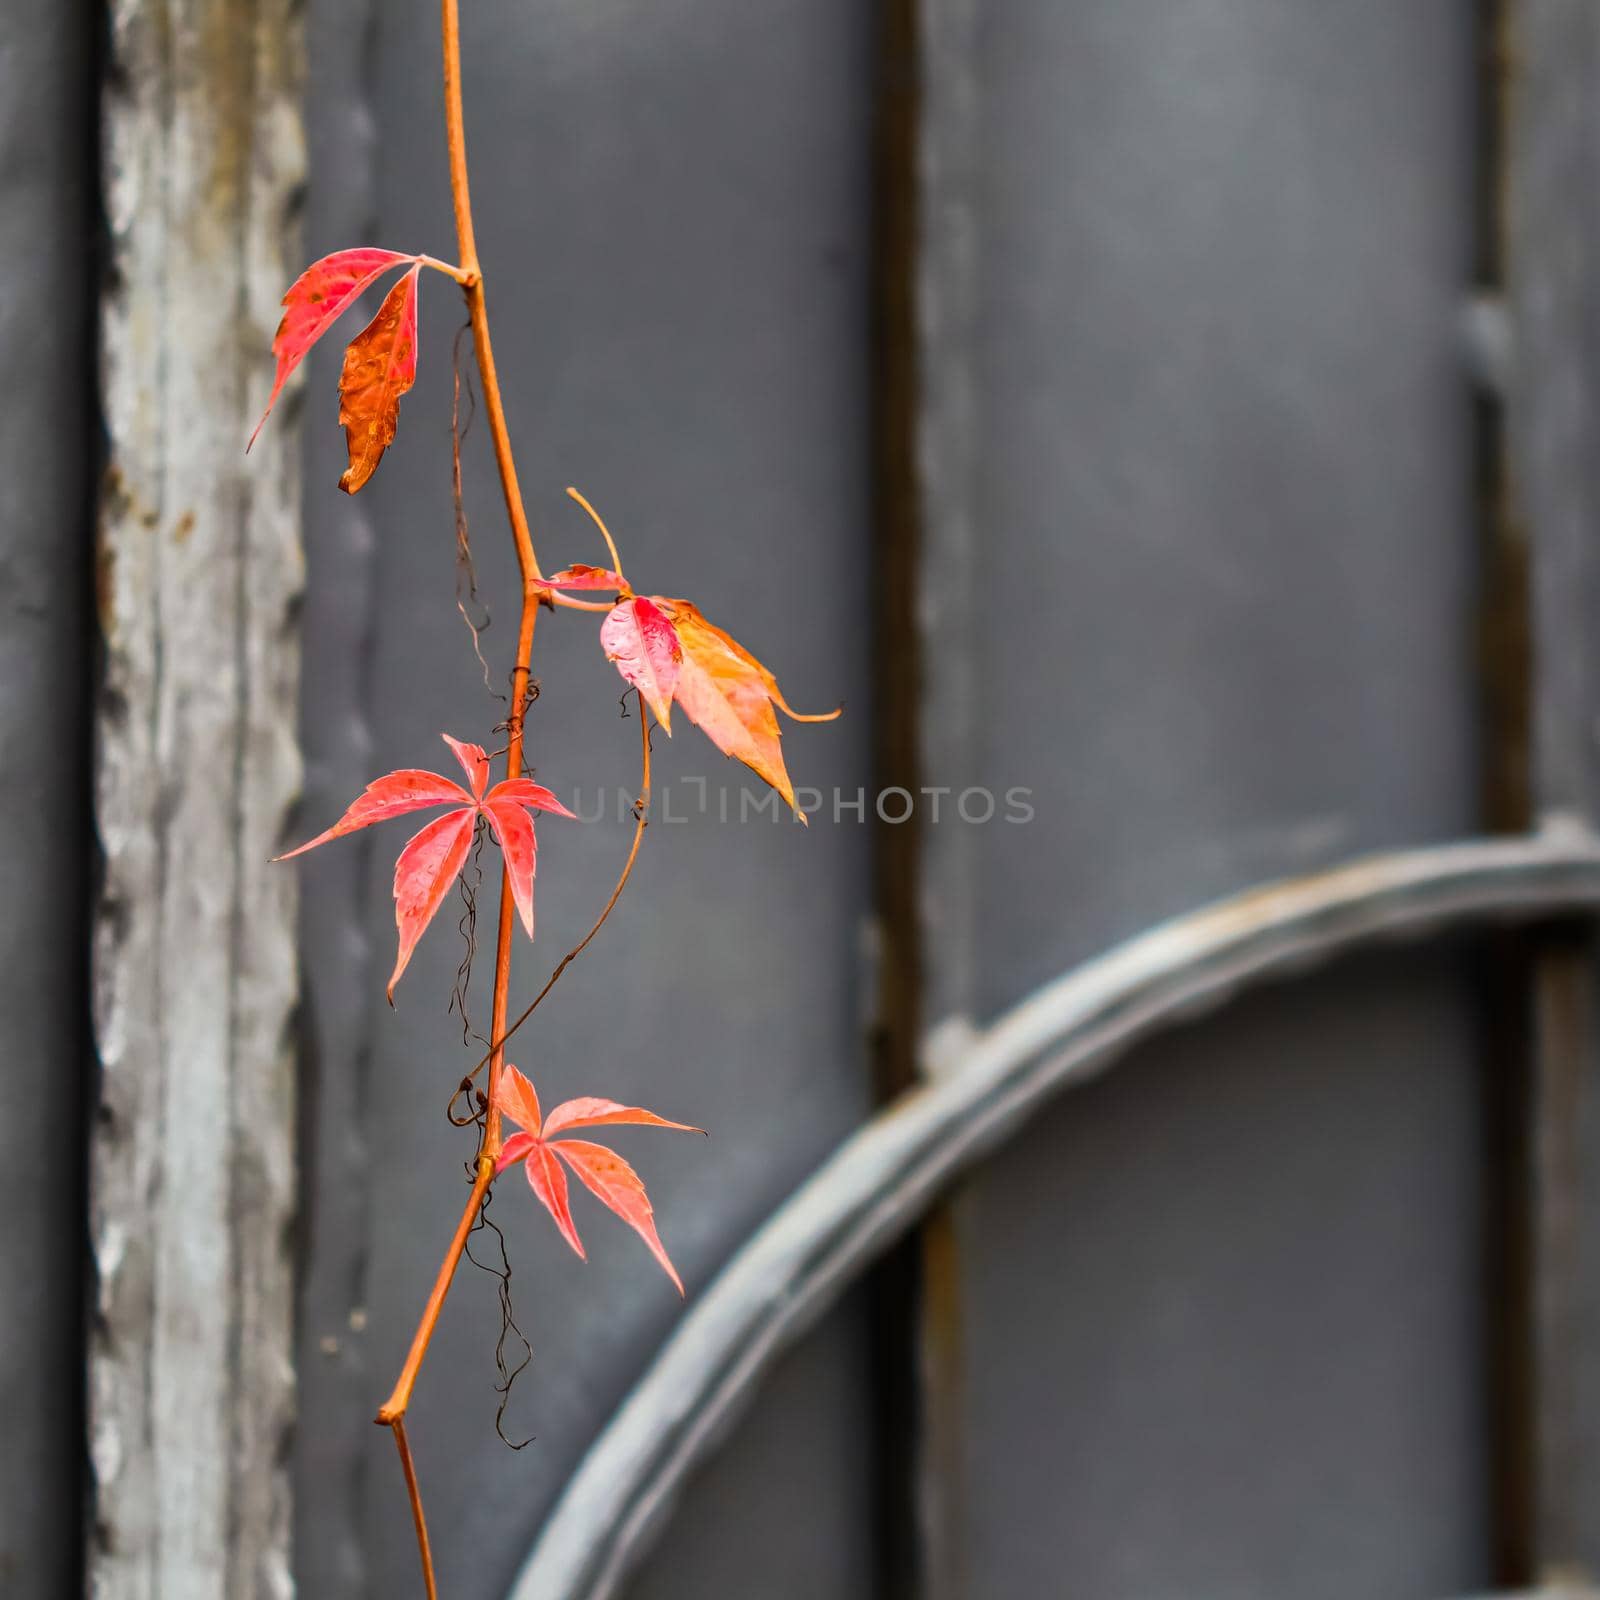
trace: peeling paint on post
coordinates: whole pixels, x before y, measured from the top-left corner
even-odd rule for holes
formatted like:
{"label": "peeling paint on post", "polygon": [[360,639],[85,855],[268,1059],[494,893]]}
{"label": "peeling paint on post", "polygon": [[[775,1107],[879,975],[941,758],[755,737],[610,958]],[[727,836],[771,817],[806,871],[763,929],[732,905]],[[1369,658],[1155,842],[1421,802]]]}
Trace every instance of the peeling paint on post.
{"label": "peeling paint on post", "polygon": [[111,264],[102,304],[102,399],[108,445],[97,560],[104,671],[96,715],[96,815],[105,868],[94,933],[94,1011],[102,1078],[92,1157],[91,1245],[98,1277],[90,1350],[91,1592],[105,1600],[184,1600],[291,1595],[285,1442],[292,1414],[292,1311],[294,903],[292,879],[268,865],[300,778],[295,719],[298,666],[294,606],[302,581],[295,432],[281,416],[246,464],[242,446],[271,382],[268,346],[291,261],[301,177],[299,6],[292,0],[117,0],[110,8],[103,181]]}

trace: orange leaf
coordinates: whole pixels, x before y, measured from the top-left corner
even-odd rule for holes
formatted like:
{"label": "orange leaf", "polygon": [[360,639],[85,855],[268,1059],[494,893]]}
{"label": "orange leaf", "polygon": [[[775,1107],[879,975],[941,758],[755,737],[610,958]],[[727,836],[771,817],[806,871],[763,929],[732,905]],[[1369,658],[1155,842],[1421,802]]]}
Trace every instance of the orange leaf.
{"label": "orange leaf", "polygon": [[414,266],[390,291],[373,320],[347,347],[340,384],[341,403],[339,422],[346,429],[349,464],[338,485],[347,493],[356,493],[370,478],[395,436],[401,397],[412,387],[416,376],[419,265]]}
{"label": "orange leaf", "polygon": [[413,256],[379,248],[361,247],[333,253],[310,265],[283,296],[284,312],[271,347],[276,360],[275,380],[269,401],[250,439],[247,449],[255,442],[287,380],[320,337],[377,277],[396,265],[417,259]]}
{"label": "orange leaf", "polygon": [[606,542],[614,566],[608,568],[574,564],[542,582],[545,589],[617,589],[620,598],[601,624],[600,639],[606,654],[670,734],[669,710],[674,699],[726,755],[739,759],[780,794],[803,823],[781,750],[775,707],[799,721],[830,721],[842,713],[842,707],[821,715],[797,714],[784,698],[774,675],[735,639],[711,623],[688,600],[635,595],[622,576],[616,545],[601,518],[583,495],[571,487],[567,491],[593,519]]}
{"label": "orange leaf", "polygon": [[779,728],[773,706],[777,683],[764,667],[719,629],[710,624],[690,602],[675,599],[658,601],[672,621],[683,653],[674,696],[691,720],[727,755],[740,760],[780,794],[794,810],[794,793],[781,752]]}

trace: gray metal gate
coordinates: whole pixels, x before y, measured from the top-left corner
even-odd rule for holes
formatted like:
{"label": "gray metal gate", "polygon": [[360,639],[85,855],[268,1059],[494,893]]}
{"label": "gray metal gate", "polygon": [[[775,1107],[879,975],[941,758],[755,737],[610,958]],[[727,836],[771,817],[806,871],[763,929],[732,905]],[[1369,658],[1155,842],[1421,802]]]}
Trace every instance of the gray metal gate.
{"label": "gray metal gate", "polygon": [[[842,723],[791,734],[790,768],[819,801],[808,831],[741,807],[741,779],[690,736],[659,743],[657,814],[628,901],[512,1054],[555,1093],[602,1092],[710,1126],[711,1144],[640,1151],[686,1307],[617,1229],[577,1263],[514,1184],[495,1199],[535,1360],[512,1394],[513,1455],[494,1436],[497,1284],[464,1266],[411,1415],[442,1579],[457,1596],[1284,1596],[1467,1594],[1600,1572],[1600,1279],[1592,1187],[1596,745],[1600,20],[1589,0],[762,0],[474,0],[465,17],[470,147],[510,411],[542,553],[590,560],[591,534],[560,492],[577,482],[623,537],[631,572],[737,622],[797,702],[847,702]],[[321,827],[374,772],[428,761],[440,731],[482,738],[503,713],[456,614],[447,358],[459,308],[430,284],[405,449],[355,502],[338,495],[333,352],[317,352],[301,402],[303,495],[287,427],[265,462],[232,453],[261,387],[274,295],[299,261],[357,241],[442,252],[450,231],[431,5],[387,0],[117,0],[107,27],[100,592],[94,1297],[84,1309],[72,1270],[82,1176],[46,1159],[73,1094],[9,1075],[5,1295],[44,1307],[0,1346],[6,1408],[22,1441],[4,1478],[0,1589],[69,1593],[77,1511],[70,1348],[89,1322],[90,1572],[103,1596],[406,1595],[417,1586],[402,1488],[371,1425],[455,1211],[469,1142],[439,1115],[463,1063],[452,940],[424,941],[393,1014],[379,997],[391,927],[385,841],[353,840],[291,880],[263,869],[305,758],[298,822]],[[10,635],[4,725],[81,801],[85,743],[49,739],[87,694],[88,542],[54,548],[88,449],[49,456],[14,403],[4,438]],[[5,100],[6,195],[38,201],[46,246],[8,255],[0,331],[57,432],[82,392],[28,346],[29,270],[73,289],[92,40],[26,4],[0,26],[0,67],[32,89]],[[547,831],[539,917],[552,955],[606,893],[624,847],[631,737],[602,717],[616,684],[582,623],[541,628],[530,736],[540,774],[594,820]],[[77,1085],[83,932],[47,868],[34,781],[8,785],[6,887],[47,907],[3,962],[13,1063],[46,1033],[58,1082]],[[481,434],[467,438],[468,525],[490,609],[512,580]],[[29,604],[80,579],[82,605],[38,630]],[[509,641],[500,616],[483,636],[494,685]],[[35,163],[37,118],[74,133]]]}
{"label": "gray metal gate", "polygon": [[[632,913],[545,1025],[544,1072],[583,1062],[611,969],[637,983],[609,1070],[626,1093],[715,1107],[710,1161],[661,1154],[661,1208],[700,1295],[679,1340],[647,1366],[675,1311],[624,1255],[582,1274],[559,1313],[540,1294],[530,1398],[539,1444],[508,1462],[453,1386],[433,1384],[418,1425],[461,1462],[441,1492],[446,1570],[465,1571],[493,1526],[498,1588],[545,1525],[518,1597],[606,1593],[682,1481],[688,1495],[634,1594],[1319,1594],[1464,1592],[1595,1557],[1575,1349],[1584,1337],[1564,1240],[1573,1040],[1548,1017],[1587,981],[1560,944],[1369,955],[1165,1039],[998,1147],[961,1130],[1022,1119],[1015,1081],[980,1115],[985,1050],[967,1031],[1119,939],[1222,894],[1363,855],[1592,812],[1592,416],[1592,220],[1595,23],[1586,9],[1531,6],[1493,24],[1469,5],[1015,4],[515,7],[478,22],[476,160],[491,195],[486,258],[521,264],[511,407],[535,460],[593,490],[645,559],[708,571],[799,693],[875,712],[794,744],[794,766],[829,797],[874,784],[948,791],[942,820],[870,829],[828,813],[803,837],[689,823],[657,834]],[[450,580],[439,464],[414,452],[370,506],[372,753],[347,766],[340,725],[310,717],[317,812],[480,694],[448,607],[384,612]],[[1593,896],[1588,840],[1572,850],[1465,861],[1425,858],[1391,908],[1382,873],[1337,881],[1360,933],[1316,907],[1244,972],[1361,943],[1393,921],[1445,928],[1476,911],[1555,908]],[[422,1146],[312,1268],[301,1348],[339,1327],[357,1273],[369,1322],[397,1342],[447,1194],[426,1192]],[[382,236],[434,238],[445,225],[433,121],[400,115],[432,71],[432,38],[380,13],[368,96],[380,138],[369,191]],[[914,1162],[902,1111],[855,1142],[706,1290],[748,1230],[911,1070],[934,1074],[951,1103]],[[416,1139],[413,1106],[380,1085],[437,1082],[446,1027],[387,1046],[376,1023],[366,1092],[395,1139]],[[592,768],[585,718],[599,667],[548,641],[540,738]],[[393,1365],[370,1332],[307,1377],[321,1418],[347,1406],[346,1482],[371,1455],[357,1365]],[[407,1582],[394,1487],[375,1482],[344,1524],[380,1593]],[[1510,564],[1531,554],[1532,728],[1521,719],[1515,646],[1480,652],[1478,617],[1509,627]],[[1532,1051],[1496,1042],[1520,1006],[1487,975],[1525,961],[1542,995]],[[966,789],[1030,791],[1033,821],[970,823],[952,809]],[[446,1364],[469,1371],[494,1330],[490,1292],[451,1329]],[[828,1303],[704,1473],[690,1476],[772,1358]],[[1533,1211],[1518,1209],[1517,1095],[1538,1105]],[[934,1201],[934,1210],[873,1290],[869,1249]],[[311,548],[352,536],[347,510],[311,489]],[[340,1524],[303,1519],[299,1561],[313,1588]],[[528,1282],[573,1278],[556,1245],[523,1238]],[[599,1417],[644,1380],[549,1523]],[[334,244],[349,198],[330,193],[310,244]],[[581,555],[552,492],[543,542]],[[302,1503],[341,1469],[302,1454]],[[314,903],[314,955],[350,917]],[[311,484],[330,478],[334,440],[313,433]],[[1242,958],[1196,940],[1230,988]],[[321,610],[308,648],[348,650]],[[313,1197],[350,1184],[334,1152]],[[1498,484],[1505,418],[1517,481]],[[443,427],[438,386],[418,413]]]}

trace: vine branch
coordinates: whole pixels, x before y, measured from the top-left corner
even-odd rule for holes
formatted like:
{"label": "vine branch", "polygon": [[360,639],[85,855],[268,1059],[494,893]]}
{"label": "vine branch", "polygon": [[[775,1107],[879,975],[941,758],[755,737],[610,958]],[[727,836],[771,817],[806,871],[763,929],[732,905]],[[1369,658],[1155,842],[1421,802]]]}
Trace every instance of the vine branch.
{"label": "vine branch", "polygon": [[[487,1101],[472,1187],[433,1284],[394,1388],[375,1419],[392,1430],[407,1486],[428,1600],[437,1600],[436,1581],[420,1489],[404,1423],[411,1397],[468,1239],[492,1185],[502,1145],[501,1085],[506,1040],[527,1020],[573,960],[588,946],[616,906],[637,858],[647,820],[650,791],[650,720],[642,694],[639,698],[642,772],[634,835],[626,863],[608,901],[588,934],[561,961],[539,994],[510,1027],[506,1027],[516,909],[509,867],[503,864],[494,971],[489,1051],[471,1076],[488,1065]],[[482,390],[482,398],[521,577],[521,595],[505,759],[507,778],[521,777],[534,631],[540,605],[556,599],[543,584],[518,480],[491,339],[484,282],[477,255],[467,166],[461,74],[458,0],[441,0],[441,45],[449,168],[460,264],[454,271],[434,261],[461,285],[467,307]]]}
{"label": "vine branch", "polygon": [[423,1506],[414,1465],[403,1421],[397,1417],[391,1426],[406,1483],[419,1549],[427,1600],[437,1600],[437,1586]]}
{"label": "vine branch", "polygon": [[[581,564],[547,582],[541,571],[521,493],[497,368],[471,205],[462,82],[459,0],[439,0],[444,121],[459,263],[372,246],[336,251],[314,262],[289,286],[273,342],[274,385],[256,434],[307,352],[369,286],[400,268],[376,315],[346,347],[338,412],[351,461],[338,486],[351,494],[364,487],[395,438],[401,400],[416,380],[418,286],[425,268],[449,277],[462,290],[467,320],[452,346],[451,465],[455,508],[456,598],[490,687],[479,635],[488,618],[478,600],[462,492],[461,340],[471,332],[485,427],[489,432],[520,577],[520,594],[505,732],[503,780],[487,785],[497,759],[478,745],[442,735],[472,785],[408,768],[373,779],[333,826],[276,859],[288,860],[346,834],[412,811],[449,805],[407,844],[396,863],[394,890],[398,944],[389,997],[455,881],[462,899],[466,950],[450,1001],[469,1037],[488,1048],[445,1107],[451,1125],[477,1129],[465,1204],[436,1272],[399,1372],[374,1420],[392,1430],[410,1501],[427,1595],[436,1600],[436,1579],[418,1478],[405,1428],[408,1408],[460,1264],[478,1227],[500,1230],[486,1215],[497,1171],[521,1161],[566,1238],[581,1257],[584,1251],[554,1182],[556,1156],[642,1239],[681,1294],[684,1285],[661,1242],[643,1186],[619,1156],[583,1140],[549,1138],[552,1131],[616,1122],[696,1131],[641,1108],[588,1098],[569,1100],[545,1118],[532,1083],[505,1060],[506,1047],[609,920],[633,874],[649,819],[653,726],[666,726],[673,699],[725,755],[734,756],[794,807],[795,796],[779,744],[776,709],[794,717],[771,671],[688,601],[634,593],[607,524],[578,489],[567,492],[594,522],[612,566]],[[525,755],[526,718],[539,690],[530,663],[540,608],[604,614],[599,641],[628,687],[637,699],[641,766],[632,840],[617,880],[589,930],[562,958],[534,997],[508,1025],[516,923],[534,934],[535,811],[573,815],[534,775]],[[467,1011],[479,927],[480,851],[493,838],[502,864],[488,1030],[481,1033]],[[501,1392],[500,1429],[513,1372],[505,1360],[506,1338],[519,1335],[509,1302],[510,1266],[502,1259],[502,1336],[494,1351]],[[612,600],[580,598],[568,590],[612,592]],[[508,1144],[502,1130],[507,1118],[524,1131]]]}
{"label": "vine branch", "polygon": [[[506,753],[507,777],[520,777],[532,646],[541,593],[539,568],[520,491],[494,358],[483,279],[476,250],[467,167],[460,67],[459,0],[441,0],[441,43],[449,169],[460,262],[458,278],[466,300],[488,424],[523,583]],[[395,1387],[375,1419],[397,1431],[397,1442],[413,1388],[474,1219],[492,1179],[501,1144],[500,1080],[504,1040],[489,1056],[488,1104],[472,1192],[438,1273]],[[497,1040],[504,1034],[516,908],[509,873],[503,866],[497,938],[490,1037]],[[401,1443],[402,1460],[409,1462],[409,1453]]]}
{"label": "vine branch", "polygon": [[[455,1233],[439,1269],[403,1367],[390,1396],[376,1416],[377,1423],[391,1425],[403,1417],[434,1330],[476,1216],[493,1178],[496,1157],[488,1155],[486,1135],[479,1153],[476,1176]],[[648,820],[651,786],[650,720],[641,694],[638,701],[641,730],[641,791],[635,804],[636,824],[629,852],[614,888],[591,929],[562,959],[536,997],[508,1027],[504,1023],[505,1006],[497,991],[497,1031],[491,1033],[492,1047],[462,1083],[466,1085],[485,1067],[502,1059],[506,1042],[531,1016],[569,966],[595,938],[620,899],[637,861]],[[494,1096],[491,1088],[489,1115],[494,1113]]]}
{"label": "vine branch", "polygon": [[529,1019],[572,963],[595,938],[615,908],[629,880],[639,854],[648,819],[652,783],[651,770],[650,726],[643,694],[637,694],[641,726],[641,775],[640,792],[634,806],[635,828],[629,852],[616,884],[596,920],[582,940],[566,953],[536,996],[501,1033],[491,1035],[492,1045],[463,1081],[458,1096]]}

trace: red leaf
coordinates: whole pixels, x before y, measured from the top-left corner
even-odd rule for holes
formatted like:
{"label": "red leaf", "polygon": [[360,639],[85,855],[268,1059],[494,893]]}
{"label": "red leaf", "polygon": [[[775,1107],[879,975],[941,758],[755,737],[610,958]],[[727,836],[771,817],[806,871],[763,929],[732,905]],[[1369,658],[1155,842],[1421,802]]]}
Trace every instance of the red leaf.
{"label": "red leaf", "polygon": [[416,264],[390,291],[373,320],[347,347],[340,384],[341,403],[339,422],[346,429],[349,465],[338,486],[353,495],[369,480],[396,434],[401,397],[412,387],[416,376],[418,283],[422,266]]}
{"label": "red leaf", "polygon": [[502,780],[489,792],[486,803],[493,803],[499,800],[509,800],[532,809],[546,811],[575,820],[575,814],[563,805],[549,788],[524,778]]}
{"label": "red leaf", "polygon": [[484,806],[503,854],[514,900],[529,938],[535,937],[535,920],[533,888],[537,862],[537,846],[533,823],[527,811],[511,800],[489,800]]}
{"label": "red leaf", "polygon": [[482,800],[489,773],[489,763],[482,746],[458,741],[444,733],[442,738],[455,755],[468,777],[474,799]]}
{"label": "red leaf", "polygon": [[661,1242],[654,1223],[652,1210],[643,1184],[634,1171],[619,1155],[605,1147],[585,1141],[562,1139],[544,1147],[560,1155],[584,1184],[610,1209],[639,1234],[682,1295],[686,1291]]}
{"label": "red leaf", "polygon": [[620,592],[627,587],[623,579],[613,570],[582,563],[577,563],[538,581],[539,587],[577,590],[582,591],[603,591]]}
{"label": "red leaf", "polygon": [[539,1141],[536,1135],[528,1132],[519,1132],[513,1134],[504,1141],[500,1157],[496,1163],[495,1172],[497,1176],[508,1167],[525,1158],[538,1145]]}
{"label": "red leaf", "polygon": [[408,843],[397,860],[394,878],[394,893],[399,944],[397,962],[387,986],[387,994],[392,1004],[394,990],[423,931],[436,913],[465,862],[474,834],[478,814],[473,808],[454,811],[427,824]]}
{"label": "red leaf", "polygon": [[484,793],[490,766],[481,747],[442,735],[468,775],[472,792],[437,774],[408,768],[373,781],[333,827],[278,859],[289,859],[337,837],[422,808],[444,804],[454,809],[425,827],[407,845],[397,864],[394,884],[400,953],[389,986],[390,998],[416,944],[466,860],[479,816],[490,821],[494,837],[503,852],[514,899],[530,938],[534,931],[533,882],[537,845],[530,810],[545,810],[573,817],[546,787],[521,778],[506,780]]}
{"label": "red leaf", "polygon": [[306,843],[274,859],[283,860],[291,859],[335,838],[416,810],[438,805],[471,803],[471,797],[459,785],[437,774],[415,769],[402,769],[373,781],[334,826]]}
{"label": "red leaf", "polygon": [[563,1236],[579,1256],[586,1259],[586,1255],[571,1215],[566,1175],[552,1153],[552,1147],[538,1140],[525,1159],[525,1170],[531,1187],[549,1211]]}
{"label": "red leaf", "polygon": [[[534,1086],[515,1066],[506,1063],[500,1081],[499,1095],[503,1113],[536,1140],[540,1135],[542,1130],[540,1103]],[[509,1143],[501,1159],[502,1166],[509,1160]]]}
{"label": "red leaf", "polygon": [[580,1097],[563,1103],[541,1124],[538,1097],[530,1081],[513,1066],[507,1063],[499,1081],[498,1098],[502,1114],[524,1130],[506,1140],[496,1166],[497,1173],[520,1160],[525,1162],[529,1182],[573,1248],[584,1255],[569,1209],[566,1180],[555,1159],[558,1155],[599,1199],[640,1234],[682,1295],[683,1285],[658,1237],[644,1184],[625,1161],[609,1148],[582,1140],[549,1138],[557,1130],[606,1125],[631,1124],[700,1132],[688,1125],[668,1121],[647,1110],[600,1098]]}
{"label": "red leaf", "polygon": [[277,363],[274,385],[268,402],[246,448],[252,447],[286,382],[315,343],[370,283],[392,267],[417,258],[380,248],[360,247],[330,254],[309,266],[288,290],[283,299],[284,312],[271,347]]}
{"label": "red leaf", "polygon": [[606,617],[600,628],[600,640],[608,658],[614,661],[625,681],[639,690],[664,728],[670,733],[670,704],[678,684],[683,652],[671,621],[652,600],[642,597],[624,598]]}
{"label": "red leaf", "polygon": [[553,1110],[544,1125],[543,1133],[547,1138],[559,1131],[612,1124],[631,1124],[661,1127],[680,1131],[705,1132],[696,1127],[667,1120],[642,1108],[624,1105],[604,1098],[580,1097],[565,1102]]}

